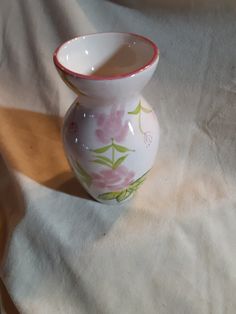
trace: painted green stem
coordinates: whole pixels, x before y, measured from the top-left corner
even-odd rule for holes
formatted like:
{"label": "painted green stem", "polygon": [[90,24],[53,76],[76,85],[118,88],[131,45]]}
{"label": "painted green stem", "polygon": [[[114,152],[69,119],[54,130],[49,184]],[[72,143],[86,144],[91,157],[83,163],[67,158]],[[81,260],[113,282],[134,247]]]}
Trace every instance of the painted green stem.
{"label": "painted green stem", "polygon": [[[124,146],[115,143],[113,138],[111,138],[111,144],[106,146],[90,150],[97,155],[93,155],[93,157],[96,158],[89,161],[100,164],[108,167],[114,169],[118,168],[124,161],[128,156],[128,154],[123,154],[129,152],[134,152],[135,150],[130,149]],[[108,151],[111,150],[111,159],[106,156],[102,155],[104,153]],[[120,157],[116,158],[116,152],[120,153],[123,155]]]}
{"label": "painted green stem", "polygon": [[144,135],[145,133],[142,127],[141,120],[141,113],[139,113],[138,116],[139,129],[142,134]]}
{"label": "painted green stem", "polygon": [[112,140],[112,167],[114,167],[115,157],[115,150],[113,142],[113,137]]}
{"label": "painted green stem", "polygon": [[141,134],[145,135],[145,131],[143,130],[141,120],[141,116],[142,112],[147,113],[153,112],[151,111],[153,110],[142,106],[140,101],[136,107],[133,111],[129,111],[128,114],[137,115],[138,117],[138,123],[139,129],[141,133]]}

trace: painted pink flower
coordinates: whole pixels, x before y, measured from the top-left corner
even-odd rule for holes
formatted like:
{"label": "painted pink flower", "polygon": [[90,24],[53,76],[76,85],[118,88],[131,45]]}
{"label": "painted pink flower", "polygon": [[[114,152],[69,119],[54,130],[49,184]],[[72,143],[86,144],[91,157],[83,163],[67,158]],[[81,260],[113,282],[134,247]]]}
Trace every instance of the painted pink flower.
{"label": "painted pink flower", "polygon": [[71,121],[68,127],[69,132],[74,133],[76,133],[78,129],[77,123],[72,121],[72,123]]}
{"label": "painted pink flower", "polygon": [[124,111],[123,110],[120,110],[116,111],[111,111],[111,113],[110,114],[106,114],[102,113],[97,116],[97,123],[98,127],[96,130],[96,135],[99,140],[103,143],[106,144],[110,142],[112,138],[113,139],[117,142],[122,142],[126,136],[129,128],[128,127],[128,121],[122,122],[122,119],[124,115]]}
{"label": "painted pink flower", "polygon": [[92,183],[96,188],[101,189],[107,189],[110,191],[117,191],[121,190],[125,188],[130,184],[131,184],[135,174],[134,173],[133,171],[129,171],[125,166],[119,166],[119,167],[115,169],[111,169],[101,170],[100,172],[96,173],[92,173]]}

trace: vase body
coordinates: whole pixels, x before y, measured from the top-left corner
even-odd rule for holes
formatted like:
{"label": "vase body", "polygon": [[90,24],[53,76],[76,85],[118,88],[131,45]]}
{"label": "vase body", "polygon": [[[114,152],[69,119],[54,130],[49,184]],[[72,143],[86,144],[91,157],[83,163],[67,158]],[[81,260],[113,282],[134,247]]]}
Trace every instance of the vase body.
{"label": "vase body", "polygon": [[[154,163],[159,141],[159,127],[156,115],[150,105],[141,98],[140,92],[150,79],[157,65],[158,59],[156,55],[149,65],[136,71],[129,71],[128,74],[121,75],[111,72],[112,64],[108,69],[110,76],[100,76],[77,74],[69,70],[63,65],[64,55],[60,58],[57,50],[56,57],[62,62],[54,61],[61,76],[65,83],[75,91],[78,96],[67,112],[64,121],[62,133],[65,151],[69,163],[79,181],[92,197],[100,202],[111,204],[119,204],[131,198],[142,184]],[[69,56],[76,49],[72,47]],[[124,42],[127,43],[127,37]],[[135,54],[139,53],[138,49]]]}
{"label": "vase body", "polygon": [[135,98],[124,104],[120,105],[114,105],[98,106],[94,108],[89,108],[79,103],[79,99],[76,100],[66,114],[63,127],[63,140],[66,154],[69,162],[77,177],[86,190],[96,199],[101,202],[115,203],[119,203],[130,198],[143,182],[148,172],[152,167],[155,160],[159,139],[159,128],[157,119],[155,114],[151,107],[146,103],[144,104],[139,98]]}

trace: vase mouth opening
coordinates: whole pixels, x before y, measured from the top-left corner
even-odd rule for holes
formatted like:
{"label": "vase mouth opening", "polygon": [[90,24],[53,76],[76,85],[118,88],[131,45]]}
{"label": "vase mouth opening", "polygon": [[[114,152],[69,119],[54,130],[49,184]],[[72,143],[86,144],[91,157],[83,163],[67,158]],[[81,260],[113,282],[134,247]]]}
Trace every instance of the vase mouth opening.
{"label": "vase mouth opening", "polygon": [[98,33],[81,36],[72,39],[64,43],[57,48],[54,53],[53,58],[56,67],[67,74],[81,79],[100,80],[108,80],[119,79],[127,77],[132,77],[157,63],[159,56],[159,51],[157,45],[149,39],[141,35],[130,33]]}

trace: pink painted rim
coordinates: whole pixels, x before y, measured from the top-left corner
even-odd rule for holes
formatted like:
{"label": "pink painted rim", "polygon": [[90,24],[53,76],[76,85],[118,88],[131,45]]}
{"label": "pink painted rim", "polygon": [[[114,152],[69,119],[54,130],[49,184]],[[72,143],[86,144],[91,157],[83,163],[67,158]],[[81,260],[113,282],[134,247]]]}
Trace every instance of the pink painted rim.
{"label": "pink painted rim", "polygon": [[[78,36],[71,39],[63,43],[58,47],[56,49],[53,55],[53,60],[56,67],[57,67],[64,72],[75,77],[83,79],[94,80],[111,80],[124,78],[129,77],[133,75],[143,71],[152,65],[156,60],[159,56],[159,50],[157,46],[154,42],[147,38],[141,35],[133,33],[119,32],[102,32],[100,33],[96,33],[85,35]],[[140,38],[150,44],[153,49],[153,54],[150,60],[143,66],[131,72],[110,76],[105,76],[87,75],[72,71],[65,67],[59,62],[58,57],[58,53],[60,49],[61,49],[63,45],[84,36],[91,36],[98,35],[101,34],[125,34]]]}

